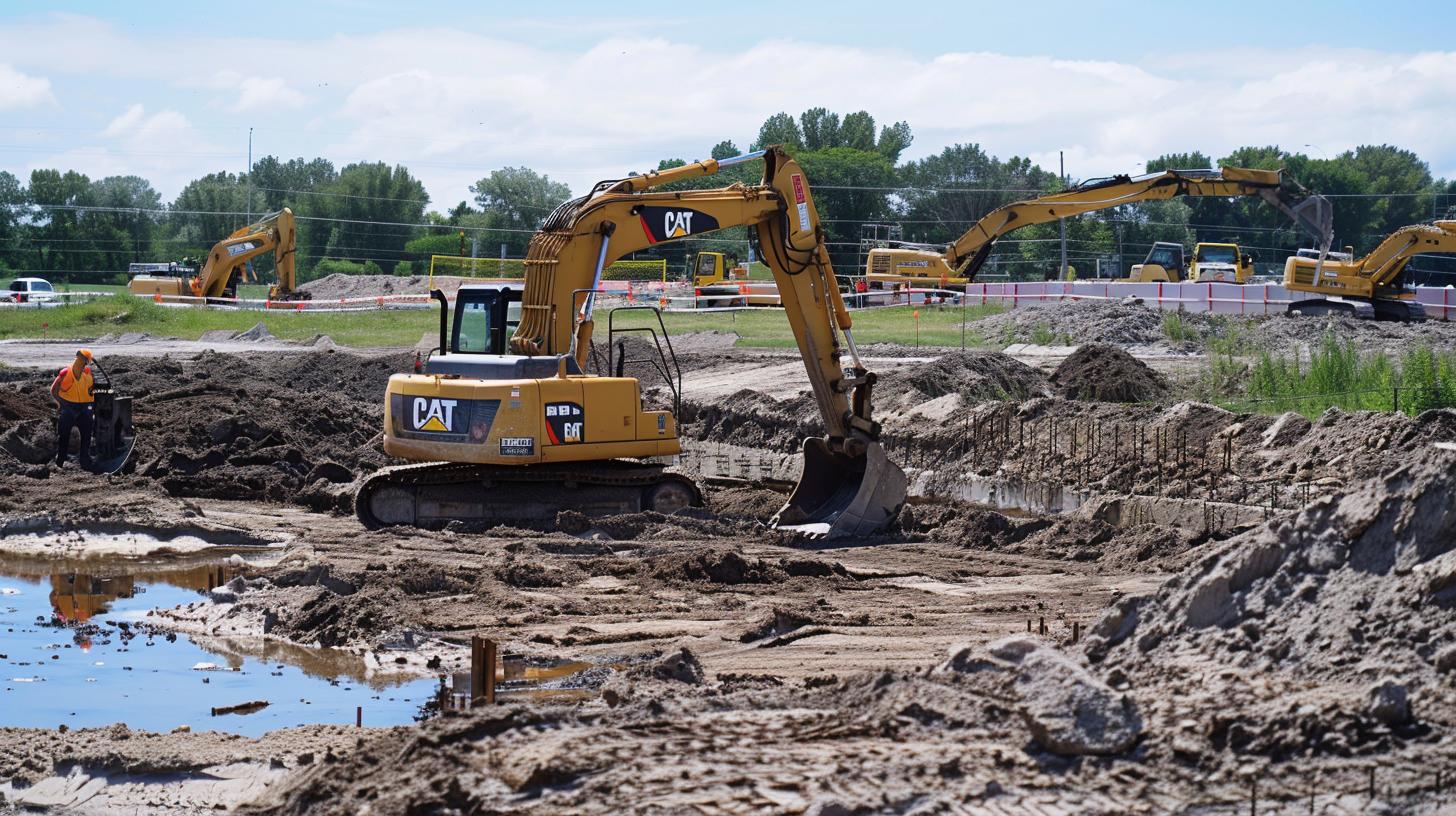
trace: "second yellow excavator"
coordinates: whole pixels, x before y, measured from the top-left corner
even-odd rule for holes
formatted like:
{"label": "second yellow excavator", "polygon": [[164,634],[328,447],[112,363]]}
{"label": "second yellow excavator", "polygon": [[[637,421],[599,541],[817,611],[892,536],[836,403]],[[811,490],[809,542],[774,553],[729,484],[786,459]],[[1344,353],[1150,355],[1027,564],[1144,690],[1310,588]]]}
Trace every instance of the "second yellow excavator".
{"label": "second yellow excavator", "polygon": [[[366,526],[525,522],[551,524],[564,509],[592,515],[648,510],[671,512],[703,501],[695,482],[663,465],[683,450],[674,411],[644,409],[640,380],[624,375],[624,359],[612,346],[628,330],[658,352],[654,364],[678,401],[680,380],[660,316],[653,307],[622,307],[608,313],[606,373],[588,375],[596,304],[603,272],[615,259],[653,245],[744,224],[773,275],[827,434],[804,442],[801,479],[773,520],[775,526],[821,536],[861,536],[885,529],[906,500],[906,474],[884,454],[870,396],[876,378],[859,356],[805,173],[780,147],[772,147],[750,154],[601,182],[589,194],[558,206],[531,240],[526,258],[524,291],[468,285],[458,291],[452,328],[442,292],[439,354],[431,356],[419,374],[394,374],[386,387],[384,451],[418,463],[379,470],[363,482],[355,498],[356,513]],[[723,168],[758,158],[765,164],[762,183],[703,190],[657,191],[663,183],[712,175]],[[618,328],[617,313],[634,309],[664,329]],[[511,307],[519,305],[519,321],[511,327]]]}
{"label": "second yellow excavator", "polygon": [[278,283],[271,286],[270,300],[305,300],[309,298],[308,292],[296,290],[296,219],[290,208],[285,209],[264,216],[254,223],[240,228],[212,247],[200,272],[194,276],[158,275],[143,274],[132,277],[127,289],[132,295],[150,296],[154,295],[179,296],[211,299],[236,298],[236,286],[243,278],[249,261],[268,252],[274,252]]}
{"label": "second yellow excavator", "polygon": [[1418,254],[1456,254],[1456,220],[1438,220],[1433,223],[1406,226],[1387,236],[1377,247],[1364,257],[1353,259],[1348,254],[1310,253],[1315,258],[1300,254],[1286,259],[1284,285],[1288,290],[1323,296],[1291,303],[1288,310],[1304,315],[1342,314],[1356,317],[1392,321],[1420,321],[1426,318],[1424,307],[1416,301],[1414,291],[1402,285],[1402,276],[1410,260]]}
{"label": "second yellow excavator", "polygon": [[1068,190],[1001,206],[981,218],[956,240],[945,247],[906,244],[899,247],[870,249],[865,273],[871,289],[901,283],[924,286],[957,285],[973,282],[998,239],[1023,227],[1136,202],[1165,200],[1177,197],[1227,197],[1257,195],[1287,215],[1321,246],[1328,247],[1332,232],[1333,210],[1328,200],[1304,189],[1282,171],[1225,167],[1218,169],[1170,170],[1134,177],[1126,175],[1090,180]]}

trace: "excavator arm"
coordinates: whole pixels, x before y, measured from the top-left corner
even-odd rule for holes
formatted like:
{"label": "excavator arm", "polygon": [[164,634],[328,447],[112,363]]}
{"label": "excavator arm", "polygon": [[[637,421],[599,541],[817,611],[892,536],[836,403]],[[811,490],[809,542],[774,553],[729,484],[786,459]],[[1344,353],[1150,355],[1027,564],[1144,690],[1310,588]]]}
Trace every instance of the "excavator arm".
{"label": "excavator arm", "polygon": [[[837,535],[881,529],[905,498],[905,474],[888,460],[878,442],[879,427],[872,417],[871,390],[876,377],[861,364],[853,339],[851,318],[842,300],[805,172],[781,147],[774,147],[731,159],[714,160],[599,184],[589,195],[564,203],[548,217],[528,248],[521,321],[510,341],[513,352],[528,355],[571,355],[583,369],[589,354],[594,301],[603,271],[616,259],[653,245],[736,226],[750,227],[764,263],[771,269],[827,433],[825,438],[806,440],[803,480],[775,521],[782,527],[829,525]],[[709,176],[727,166],[761,158],[764,163],[763,181],[757,185],[737,184],[718,189],[669,192],[655,189],[670,182]]]}
{"label": "excavator arm", "polygon": [[234,275],[252,259],[269,252],[275,253],[278,284],[272,296],[287,296],[295,290],[296,238],[296,221],[291,209],[284,208],[234,232],[213,246],[200,273],[190,283],[193,296],[208,298],[223,297]]}
{"label": "excavator arm", "polygon": [[[1166,200],[1176,197],[1227,197],[1257,195],[1277,208],[1326,248],[1332,236],[1332,209],[1327,199],[1308,192],[1282,171],[1226,167],[1218,169],[1170,170],[1135,177],[1124,175],[1091,180],[1065,191],[1033,199],[1010,203],[989,212],[941,252],[918,251],[915,260],[916,264],[973,281],[999,238],[1018,229],[1085,213],[1137,202]],[[887,252],[909,254],[904,250],[873,250],[871,254]]]}

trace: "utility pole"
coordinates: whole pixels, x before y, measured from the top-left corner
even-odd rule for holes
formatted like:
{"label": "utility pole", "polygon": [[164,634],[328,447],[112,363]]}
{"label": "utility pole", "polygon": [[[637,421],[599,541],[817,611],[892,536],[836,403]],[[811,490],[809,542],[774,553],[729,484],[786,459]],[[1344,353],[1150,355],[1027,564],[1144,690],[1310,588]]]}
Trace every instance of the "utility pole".
{"label": "utility pole", "polygon": [[[1058,280],[1065,280],[1067,276],[1068,253],[1067,248],[1067,238],[1065,218],[1059,218],[1060,238],[1060,265],[1058,275]],[[1063,151],[1059,151],[1059,166],[1063,189],[1066,189],[1066,178]]]}
{"label": "utility pole", "polygon": [[246,200],[247,224],[251,224],[251,178],[252,156],[252,145],[253,127],[250,127],[248,137],[248,162],[246,176],[247,180],[246,195]]}

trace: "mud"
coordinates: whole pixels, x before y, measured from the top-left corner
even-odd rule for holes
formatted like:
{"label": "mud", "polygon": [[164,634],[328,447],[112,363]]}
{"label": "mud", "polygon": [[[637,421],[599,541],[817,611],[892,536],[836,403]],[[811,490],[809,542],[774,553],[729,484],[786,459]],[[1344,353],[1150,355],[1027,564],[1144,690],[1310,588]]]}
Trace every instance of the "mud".
{"label": "mud", "polygon": [[[1322,810],[1359,813],[1370,801],[1347,801],[1373,758],[1391,767],[1440,767],[1452,725],[1432,710],[1456,708],[1439,688],[1456,667],[1449,616],[1449,507],[1451,461],[1430,442],[1456,439],[1456,411],[1403,416],[1331,411],[1315,420],[1239,415],[1196,403],[1128,405],[1051,397],[1044,376],[999,354],[958,354],[889,366],[878,389],[890,452],[924,493],[881,538],[827,543],[776,533],[763,524],[785,496],[754,482],[705,482],[707,507],[669,516],[647,513],[595,519],[564,511],[550,529],[362,530],[345,510],[351,480],[385,461],[377,440],[385,378],[413,358],[318,353],[117,360],[109,369],[136,394],[143,450],[136,471],[105,478],[56,471],[24,458],[47,444],[49,412],[43,374],[6,370],[0,390],[0,548],[39,526],[127,525],[129,529],[226,531],[287,543],[283,555],[227,597],[157,615],[157,626],[293,646],[326,645],[355,655],[367,669],[445,675],[468,669],[467,639],[478,632],[537,665],[586,665],[578,697],[449,714],[416,727],[335,734],[303,729],[235,743],[250,768],[262,767],[246,812],[559,812],[566,811],[865,812],[966,807],[992,812],[1166,812],[1247,806],[1249,767],[1269,786],[1322,780]],[[808,394],[740,389],[723,398],[686,398],[686,433],[772,454],[792,453],[820,428]],[[7,798],[33,782],[133,763],[139,776],[175,773],[108,737],[109,761],[71,734],[16,732],[24,757],[0,763]],[[1086,493],[1081,509],[1057,515],[1005,515],[952,499],[972,476]],[[170,734],[144,740],[198,764],[175,774],[216,773],[210,735]],[[1259,510],[1272,486],[1268,525],[1242,534],[1206,515],[1217,501]],[[1127,509],[1133,497],[1177,500],[1199,515],[1158,524]],[[1378,806],[1423,813],[1411,779],[1389,773]],[[683,354],[686,373],[724,370],[721,337]],[[1294,751],[1294,735],[1339,747]],[[301,741],[295,752],[269,747],[272,739]]]}
{"label": "mud", "polygon": [[[189,358],[108,357],[106,369],[122,392],[133,395],[137,440],[131,475],[120,477],[124,483],[140,478],[151,480],[170,496],[202,499],[263,498],[346,512],[351,509],[349,492],[341,488],[360,475],[390,462],[379,450],[384,385],[390,373],[407,370],[412,357],[402,354],[380,357],[315,352],[285,355],[227,355],[205,353]],[[0,431],[0,472],[21,473],[41,479],[54,475],[55,432],[45,375],[40,374],[0,388],[0,401],[17,420]]]}
{"label": "mud", "polygon": [[1088,344],[1082,346],[1060,364],[1049,380],[1058,395],[1066,399],[1107,402],[1155,402],[1167,398],[1169,390],[1166,380],[1122,348],[1103,344]]}

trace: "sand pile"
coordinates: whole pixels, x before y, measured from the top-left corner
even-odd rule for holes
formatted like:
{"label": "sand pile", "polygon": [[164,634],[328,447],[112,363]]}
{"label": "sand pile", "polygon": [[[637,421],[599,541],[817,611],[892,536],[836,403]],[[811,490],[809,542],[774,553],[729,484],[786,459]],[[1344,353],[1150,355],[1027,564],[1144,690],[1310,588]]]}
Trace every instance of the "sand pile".
{"label": "sand pile", "polygon": [[[1285,678],[1301,691],[1263,698],[1252,688],[1242,710],[1229,698],[1229,715],[1210,723],[1207,735],[1215,750],[1284,757],[1386,751],[1456,724],[1456,548],[1456,456],[1430,449],[1420,459],[1226,543],[1148,596],[1127,598],[1114,606],[1091,630],[1086,653],[1111,671],[1166,694],[1182,692],[1177,678],[1201,676],[1188,693],[1217,695],[1221,686],[1252,676]],[[1303,689],[1329,684],[1317,693]]]}
{"label": "sand pile", "polygon": [[1051,377],[1051,385],[1059,395],[1067,399],[1107,402],[1154,402],[1166,397],[1168,393],[1168,384],[1162,376],[1120,347],[1102,344],[1088,344],[1082,346],[1060,364]]}

